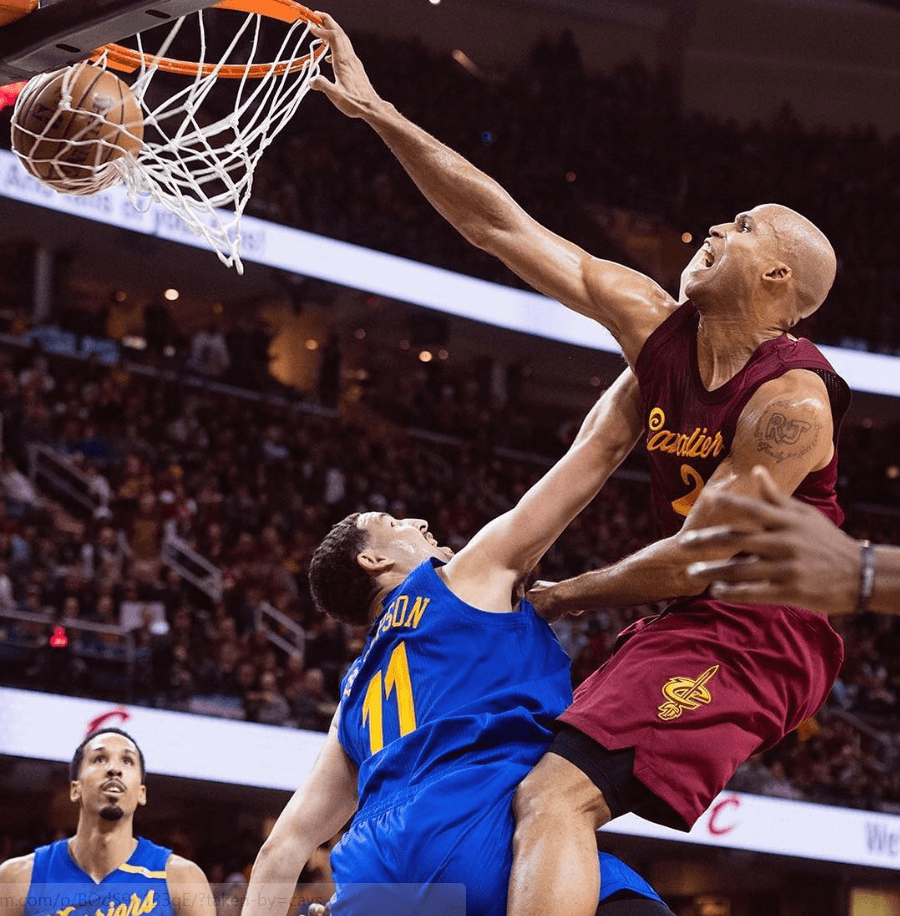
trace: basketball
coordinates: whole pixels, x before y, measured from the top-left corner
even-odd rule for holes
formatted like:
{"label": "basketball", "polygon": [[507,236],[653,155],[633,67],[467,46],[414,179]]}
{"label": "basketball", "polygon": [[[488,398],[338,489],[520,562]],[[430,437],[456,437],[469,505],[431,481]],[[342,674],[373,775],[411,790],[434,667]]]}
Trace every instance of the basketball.
{"label": "basketball", "polygon": [[86,62],[36,77],[29,81],[18,98],[11,122],[12,148],[28,172],[45,184],[59,192],[73,194],[92,194],[120,181],[119,171],[110,165],[122,156],[137,154],[142,147],[143,119],[141,107],[128,85],[112,73]]}

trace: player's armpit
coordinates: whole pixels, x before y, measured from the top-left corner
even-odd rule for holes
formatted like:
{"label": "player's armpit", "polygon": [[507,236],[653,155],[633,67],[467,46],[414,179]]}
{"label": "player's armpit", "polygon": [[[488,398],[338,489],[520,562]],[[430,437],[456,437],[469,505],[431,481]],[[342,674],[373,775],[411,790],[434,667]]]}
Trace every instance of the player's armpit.
{"label": "player's armpit", "polygon": [[620,345],[629,364],[633,367],[646,340],[677,307],[677,302],[657,283],[648,276],[617,263],[592,257],[583,267],[584,283],[589,304],[587,309],[569,305],[605,326]]}

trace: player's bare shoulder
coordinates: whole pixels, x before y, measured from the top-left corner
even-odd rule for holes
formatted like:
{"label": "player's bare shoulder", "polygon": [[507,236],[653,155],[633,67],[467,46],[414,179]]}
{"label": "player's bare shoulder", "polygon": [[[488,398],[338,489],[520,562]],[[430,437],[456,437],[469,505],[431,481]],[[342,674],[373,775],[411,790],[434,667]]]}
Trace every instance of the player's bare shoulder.
{"label": "player's bare shoulder", "polygon": [[647,338],[678,306],[677,301],[652,278],[629,267],[592,256],[583,262],[583,278],[593,310],[590,316],[604,324],[620,345],[632,366]]}
{"label": "player's bare shoulder", "polygon": [[34,852],[25,855],[9,859],[0,864],[0,916],[21,916],[31,883],[34,860]]}
{"label": "player's bare shoulder", "polygon": [[216,906],[208,880],[202,869],[196,863],[172,852],[166,864],[167,882],[174,909],[177,916],[215,916]]}

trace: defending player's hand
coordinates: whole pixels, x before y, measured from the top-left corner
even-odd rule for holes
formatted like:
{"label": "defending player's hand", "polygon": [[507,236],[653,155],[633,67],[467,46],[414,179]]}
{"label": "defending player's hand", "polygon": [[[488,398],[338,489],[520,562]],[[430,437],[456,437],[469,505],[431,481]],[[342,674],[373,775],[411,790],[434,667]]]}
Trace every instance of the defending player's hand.
{"label": "defending player's hand", "polygon": [[327,59],[334,71],[334,82],[319,74],[310,81],[310,88],[324,93],[339,111],[352,118],[364,118],[382,101],[374,89],[347,35],[331,16],[326,13],[316,13],[322,20],[322,25],[310,21],[310,32],[327,42],[331,51]]}
{"label": "defending player's hand", "polygon": [[[728,518],[727,523],[683,533],[682,543],[687,550],[696,554],[697,560],[688,566],[687,575],[698,580],[712,581],[711,592],[714,597],[742,604],[773,603],[795,605],[828,614],[851,613],[857,605],[860,558],[859,544],[841,531],[818,511],[783,493],[764,469],[757,467],[753,472],[759,485],[760,499],[722,492],[715,495],[717,516]],[[727,559],[703,560],[704,554],[716,556],[723,548],[745,555]]]}
{"label": "defending player's hand", "polygon": [[323,904],[313,903],[309,907],[307,912],[309,916],[330,916],[330,910],[327,905]]}

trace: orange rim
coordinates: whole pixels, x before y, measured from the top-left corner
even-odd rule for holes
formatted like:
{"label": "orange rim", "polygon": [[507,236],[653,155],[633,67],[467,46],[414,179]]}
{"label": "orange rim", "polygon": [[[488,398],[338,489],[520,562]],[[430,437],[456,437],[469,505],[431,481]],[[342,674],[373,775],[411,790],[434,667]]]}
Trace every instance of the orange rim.
{"label": "orange rim", "polygon": [[[271,73],[279,76],[304,69],[312,60],[316,60],[326,51],[326,45],[322,45],[314,52],[293,60],[251,65],[225,65],[220,67],[215,64],[194,62],[146,54],[112,42],[93,52],[91,60],[96,61],[105,53],[107,66],[113,70],[130,73],[143,66],[156,67],[166,72],[187,76],[207,76],[215,72],[217,78],[228,79],[259,79]],[[211,8],[225,9],[262,15],[288,23],[293,23],[301,20],[321,24],[321,18],[304,6],[291,0],[221,0]]]}

